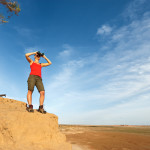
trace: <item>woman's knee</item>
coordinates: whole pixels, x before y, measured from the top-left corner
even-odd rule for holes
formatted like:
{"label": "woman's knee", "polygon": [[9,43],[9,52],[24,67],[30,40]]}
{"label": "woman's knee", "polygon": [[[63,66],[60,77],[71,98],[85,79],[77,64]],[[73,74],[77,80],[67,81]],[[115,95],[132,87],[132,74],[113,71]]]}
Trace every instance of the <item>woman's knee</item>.
{"label": "woman's knee", "polygon": [[45,95],[45,91],[40,91],[40,95]]}
{"label": "woman's knee", "polygon": [[28,94],[32,95],[33,91],[29,90],[28,89]]}

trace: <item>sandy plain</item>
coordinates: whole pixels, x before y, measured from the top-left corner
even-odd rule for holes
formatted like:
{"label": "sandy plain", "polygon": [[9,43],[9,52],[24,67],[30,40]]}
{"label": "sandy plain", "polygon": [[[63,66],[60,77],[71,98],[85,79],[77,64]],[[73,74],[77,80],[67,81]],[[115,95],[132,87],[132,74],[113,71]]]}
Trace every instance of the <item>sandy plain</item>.
{"label": "sandy plain", "polygon": [[72,150],[150,150],[150,126],[129,126],[125,125],[115,126],[92,126],[72,125],[59,125],[59,127],[60,131],[66,135],[67,139],[67,141],[71,143],[72,145]]}

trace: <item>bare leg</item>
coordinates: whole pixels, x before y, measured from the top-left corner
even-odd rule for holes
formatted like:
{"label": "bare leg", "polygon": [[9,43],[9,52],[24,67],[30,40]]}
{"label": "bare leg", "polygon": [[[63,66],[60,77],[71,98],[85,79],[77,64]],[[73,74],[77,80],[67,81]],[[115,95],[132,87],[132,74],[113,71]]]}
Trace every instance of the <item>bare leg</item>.
{"label": "bare leg", "polygon": [[41,91],[40,94],[40,105],[43,105],[45,96],[45,91]]}
{"label": "bare leg", "polygon": [[32,91],[28,90],[27,97],[28,105],[32,105]]}

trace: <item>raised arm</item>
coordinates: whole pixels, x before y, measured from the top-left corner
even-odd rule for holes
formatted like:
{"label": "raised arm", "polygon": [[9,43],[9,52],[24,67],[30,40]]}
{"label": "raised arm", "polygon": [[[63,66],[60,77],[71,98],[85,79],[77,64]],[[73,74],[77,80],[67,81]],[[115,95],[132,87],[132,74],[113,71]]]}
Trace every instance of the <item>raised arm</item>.
{"label": "raised arm", "polygon": [[41,66],[44,67],[48,66],[52,64],[50,60],[44,55],[43,54],[43,58],[45,58],[48,63],[41,63]]}
{"label": "raised arm", "polygon": [[25,56],[28,62],[31,63],[34,61],[28,56],[30,56],[37,53],[38,52],[32,52],[30,53],[26,53]]}

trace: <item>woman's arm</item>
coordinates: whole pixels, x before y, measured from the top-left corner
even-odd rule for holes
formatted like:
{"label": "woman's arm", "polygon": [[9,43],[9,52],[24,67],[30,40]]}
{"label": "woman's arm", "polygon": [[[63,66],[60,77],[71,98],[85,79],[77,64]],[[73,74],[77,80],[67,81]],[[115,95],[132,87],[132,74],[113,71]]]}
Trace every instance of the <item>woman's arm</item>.
{"label": "woman's arm", "polygon": [[53,63],[44,55],[43,54],[43,58],[45,58],[48,63],[41,63],[41,66],[44,67],[51,65]]}
{"label": "woman's arm", "polygon": [[34,61],[28,56],[30,56],[37,53],[38,52],[32,52],[30,53],[26,53],[25,56],[28,62],[31,63]]}

